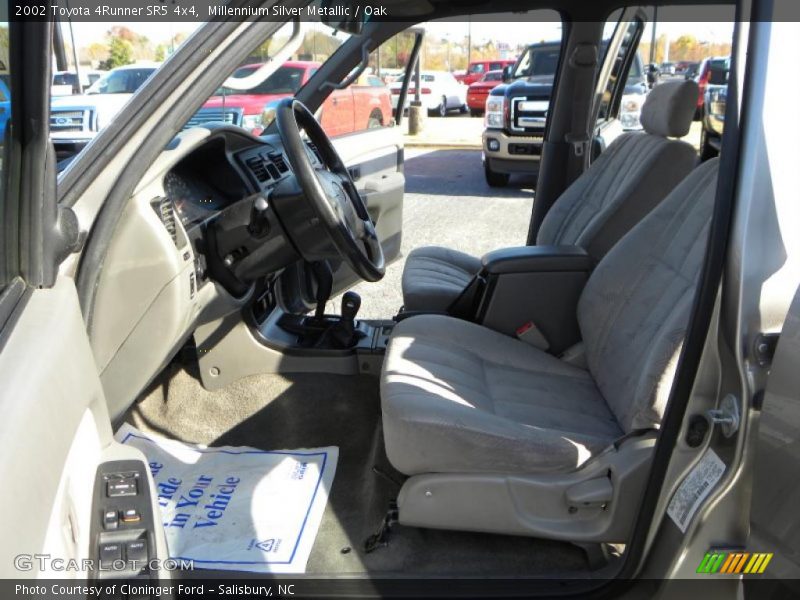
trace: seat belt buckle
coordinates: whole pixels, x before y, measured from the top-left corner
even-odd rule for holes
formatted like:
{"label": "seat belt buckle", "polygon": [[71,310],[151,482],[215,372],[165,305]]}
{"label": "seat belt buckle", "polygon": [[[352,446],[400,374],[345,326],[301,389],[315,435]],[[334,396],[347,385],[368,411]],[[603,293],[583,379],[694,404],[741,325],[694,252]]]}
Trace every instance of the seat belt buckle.
{"label": "seat belt buckle", "polygon": [[580,135],[566,134],[565,139],[572,147],[576,157],[582,157],[586,151],[591,138],[587,134]]}
{"label": "seat belt buckle", "polygon": [[543,351],[549,350],[549,343],[543,334],[533,321],[529,321],[516,329],[515,334],[518,339]]}

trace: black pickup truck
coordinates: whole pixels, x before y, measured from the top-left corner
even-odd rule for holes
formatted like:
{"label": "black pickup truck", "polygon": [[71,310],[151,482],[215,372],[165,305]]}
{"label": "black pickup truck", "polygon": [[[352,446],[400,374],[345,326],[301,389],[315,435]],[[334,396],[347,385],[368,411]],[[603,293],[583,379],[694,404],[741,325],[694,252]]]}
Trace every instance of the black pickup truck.
{"label": "black pickup truck", "polygon": [[[523,52],[515,65],[504,70],[504,83],[492,89],[486,103],[485,124],[482,143],[485,175],[489,185],[493,187],[506,186],[511,174],[518,173],[537,175],[546,121],[561,48],[560,42],[546,42],[531,45]],[[629,72],[619,117],[621,128],[627,130],[640,128],[638,115],[648,89],[647,80],[642,61],[637,53]]]}

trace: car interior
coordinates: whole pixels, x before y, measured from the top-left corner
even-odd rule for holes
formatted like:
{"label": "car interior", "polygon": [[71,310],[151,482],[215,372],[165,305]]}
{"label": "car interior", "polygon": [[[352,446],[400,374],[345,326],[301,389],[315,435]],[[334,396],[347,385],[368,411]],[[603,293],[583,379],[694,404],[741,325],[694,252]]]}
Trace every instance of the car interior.
{"label": "car interior", "polygon": [[[114,430],[126,423],[146,433],[188,443],[273,450],[335,446],[340,450],[335,479],[304,573],[318,575],[610,576],[618,567],[635,524],[690,319],[708,244],[720,159],[701,162],[695,148],[680,139],[689,131],[698,93],[694,81],[667,82],[653,88],[641,111],[642,131],[624,133],[590,162],[586,127],[606,87],[595,83],[602,77],[620,79],[633,60],[628,23],[638,21],[638,9],[613,3],[507,2],[503,8],[561,8],[568,13],[534,206],[529,242],[476,257],[445,247],[421,247],[406,255],[402,278],[403,305],[381,319],[359,319],[360,297],[347,289],[358,281],[377,282],[400,256],[405,180],[402,136],[395,125],[330,140],[314,116],[324,99],[359,67],[363,54],[420,22],[497,12],[496,3],[434,0],[409,4],[407,22],[369,21],[358,35],[351,35],[296,94],[275,104],[273,121],[261,137],[224,123],[181,130],[191,110],[165,121],[178,134],[149,161],[146,157],[106,235],[91,235],[75,268],[90,344]],[[605,20],[615,10],[621,23],[602,61],[598,51]],[[74,182],[81,156],[64,172],[62,181]],[[204,80],[209,91],[223,84],[221,73]],[[340,309],[331,315],[329,299],[340,295]],[[81,219],[91,207],[75,207]]]}

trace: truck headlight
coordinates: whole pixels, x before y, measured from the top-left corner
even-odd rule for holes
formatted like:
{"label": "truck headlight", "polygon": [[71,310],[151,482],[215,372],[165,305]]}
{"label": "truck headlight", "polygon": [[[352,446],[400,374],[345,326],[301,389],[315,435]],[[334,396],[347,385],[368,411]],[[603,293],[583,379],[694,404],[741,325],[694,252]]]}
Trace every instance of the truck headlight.
{"label": "truck headlight", "polygon": [[640,94],[623,95],[620,110],[620,122],[623,128],[627,130],[632,130],[641,129],[641,121],[640,123],[641,110],[645,96]]}
{"label": "truck headlight", "polygon": [[485,118],[485,126],[488,128],[502,129],[504,127],[505,105],[505,98],[502,96],[489,96],[486,101]]}

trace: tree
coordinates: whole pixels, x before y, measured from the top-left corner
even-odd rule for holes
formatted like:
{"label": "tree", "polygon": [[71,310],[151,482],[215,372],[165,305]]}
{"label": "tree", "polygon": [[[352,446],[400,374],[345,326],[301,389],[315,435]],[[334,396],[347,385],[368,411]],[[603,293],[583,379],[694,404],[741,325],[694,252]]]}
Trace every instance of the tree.
{"label": "tree", "polygon": [[79,50],[81,62],[84,63],[96,64],[108,58],[108,45],[95,42],[88,46]]}
{"label": "tree", "polygon": [[109,70],[121,66],[133,63],[133,47],[131,42],[121,37],[112,37],[109,41],[108,47],[109,49],[108,58],[100,63],[100,69]]}
{"label": "tree", "polygon": [[689,60],[698,58],[698,41],[693,35],[684,34],[677,38],[670,48],[670,56],[676,60]]}

